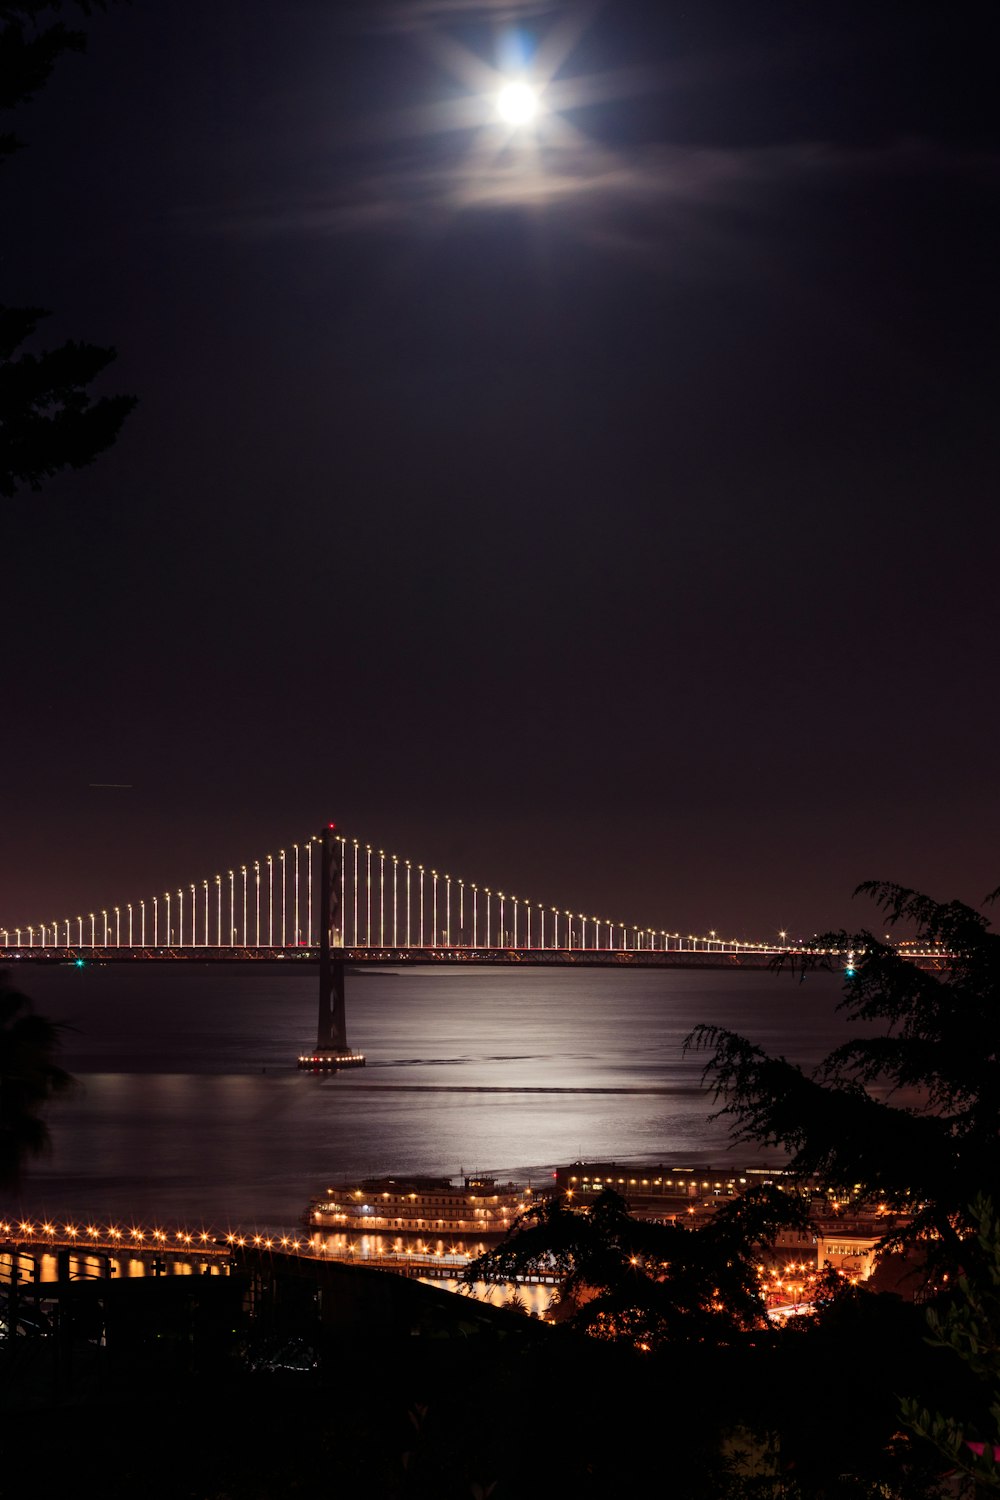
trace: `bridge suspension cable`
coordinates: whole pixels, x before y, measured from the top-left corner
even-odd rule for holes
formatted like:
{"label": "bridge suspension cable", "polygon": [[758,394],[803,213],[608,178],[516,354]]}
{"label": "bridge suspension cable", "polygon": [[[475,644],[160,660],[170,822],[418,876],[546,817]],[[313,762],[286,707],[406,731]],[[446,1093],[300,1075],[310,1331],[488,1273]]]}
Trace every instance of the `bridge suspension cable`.
{"label": "bridge suspension cable", "polygon": [[[342,868],[342,890],[332,941],[338,948],[358,950],[469,949],[480,951],[690,951],[701,952],[780,951],[784,944],[751,943],[720,939],[716,933],[694,935],[629,924],[545,904],[451,874],[337,832]],[[315,834],[163,892],[106,907],[75,917],[0,929],[0,946],[5,950],[44,948],[72,950],[244,950],[254,955],[318,948],[321,916],[313,896],[322,840]]]}

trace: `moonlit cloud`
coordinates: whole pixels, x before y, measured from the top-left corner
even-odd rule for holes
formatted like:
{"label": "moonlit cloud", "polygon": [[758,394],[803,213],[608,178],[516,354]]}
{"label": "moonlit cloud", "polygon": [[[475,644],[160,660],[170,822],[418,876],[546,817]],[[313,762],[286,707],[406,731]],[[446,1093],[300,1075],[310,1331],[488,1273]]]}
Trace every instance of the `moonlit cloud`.
{"label": "moonlit cloud", "polygon": [[750,148],[650,145],[622,155],[580,137],[555,150],[466,153],[451,161],[429,165],[422,159],[396,160],[391,168],[358,173],[336,192],[237,206],[212,218],[215,229],[236,234],[338,236],[376,232],[404,233],[457,216],[504,210],[543,211],[549,224],[606,249],[639,250],[655,247],[683,213],[689,225],[699,213],[707,226],[715,213],[733,209],[762,215],[774,199],[811,185],[878,177],[990,174],[995,165],[981,158],[958,156],[928,143],[908,140],[866,149],[810,142]]}
{"label": "moonlit cloud", "polygon": [[485,22],[502,25],[577,7],[561,4],[556,0],[386,0],[382,4],[366,3],[358,8],[353,18],[354,22],[368,30],[403,32],[415,32],[437,27],[472,22]]}

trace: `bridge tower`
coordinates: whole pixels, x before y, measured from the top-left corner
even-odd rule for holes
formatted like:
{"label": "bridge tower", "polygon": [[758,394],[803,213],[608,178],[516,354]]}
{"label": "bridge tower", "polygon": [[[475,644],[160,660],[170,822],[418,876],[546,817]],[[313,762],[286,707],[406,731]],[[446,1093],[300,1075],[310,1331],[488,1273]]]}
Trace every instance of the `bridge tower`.
{"label": "bridge tower", "polygon": [[[322,829],[319,835],[321,851],[319,984],[319,1005],[317,1043],[312,1053],[299,1058],[299,1067],[316,1070],[337,1070],[344,1067],[364,1066],[365,1055],[349,1050],[346,1036],[345,969],[343,957],[343,877],[342,842],[332,822]],[[340,945],[335,944],[334,937],[340,931]]]}

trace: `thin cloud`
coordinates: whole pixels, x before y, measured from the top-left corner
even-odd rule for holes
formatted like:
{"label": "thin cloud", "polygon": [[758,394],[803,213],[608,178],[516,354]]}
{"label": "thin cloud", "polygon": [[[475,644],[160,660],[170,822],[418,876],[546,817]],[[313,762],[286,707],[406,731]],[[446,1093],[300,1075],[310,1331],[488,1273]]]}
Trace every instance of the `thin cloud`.
{"label": "thin cloud", "polygon": [[476,22],[504,25],[572,8],[555,0],[388,0],[389,3],[360,5],[349,19],[349,23],[369,31],[411,33],[443,26]]}
{"label": "thin cloud", "polygon": [[610,245],[623,232],[616,215],[630,209],[628,237],[634,243],[658,234],[663,214],[683,210],[762,209],[770,192],[784,193],[815,184],[879,177],[949,174],[993,176],[997,163],[984,157],[961,156],[930,143],[910,140],[857,150],[815,141],[749,149],[739,148],[651,146],[624,157],[582,140],[559,150],[495,157],[474,153],[434,166],[397,160],[393,168],[358,174],[339,192],[240,206],[211,217],[211,228],[246,235],[348,235],[376,231],[406,231],[451,215],[508,209],[544,210],[567,219],[578,232]]}

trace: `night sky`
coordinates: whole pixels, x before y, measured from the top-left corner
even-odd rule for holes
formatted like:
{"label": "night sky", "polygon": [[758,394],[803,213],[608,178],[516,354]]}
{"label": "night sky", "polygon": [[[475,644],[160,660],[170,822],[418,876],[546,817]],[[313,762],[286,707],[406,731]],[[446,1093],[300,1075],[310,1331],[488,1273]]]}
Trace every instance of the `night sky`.
{"label": "night sky", "polygon": [[[975,902],[1000,882],[997,659],[998,173],[995,6],[762,0],[498,6],[456,0],[138,1],[92,19],[87,55],[65,57],[47,88],[11,121],[29,144],[3,171],[2,300],[53,308],[44,337],[116,344],[119,356],[101,386],[140,397],[116,447],[89,468],[3,503],[2,923],[12,926],[150,895],[302,839],[330,817],[378,847],[529,898],[645,924],[758,938],[869,920],[853,886],[880,877]],[[498,73],[555,71],[536,126],[506,139],[493,114]]]}

